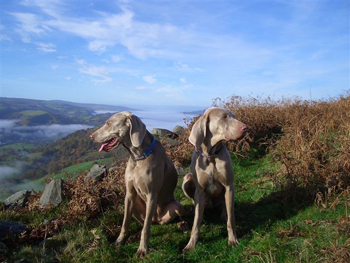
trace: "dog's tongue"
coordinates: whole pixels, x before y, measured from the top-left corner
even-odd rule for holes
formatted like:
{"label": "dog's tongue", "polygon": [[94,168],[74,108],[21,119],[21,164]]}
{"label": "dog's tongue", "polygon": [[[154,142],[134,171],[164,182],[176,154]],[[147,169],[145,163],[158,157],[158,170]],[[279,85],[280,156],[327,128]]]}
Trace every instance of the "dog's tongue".
{"label": "dog's tongue", "polygon": [[99,149],[99,152],[103,151],[104,149],[108,144],[108,142],[104,143],[103,143]]}

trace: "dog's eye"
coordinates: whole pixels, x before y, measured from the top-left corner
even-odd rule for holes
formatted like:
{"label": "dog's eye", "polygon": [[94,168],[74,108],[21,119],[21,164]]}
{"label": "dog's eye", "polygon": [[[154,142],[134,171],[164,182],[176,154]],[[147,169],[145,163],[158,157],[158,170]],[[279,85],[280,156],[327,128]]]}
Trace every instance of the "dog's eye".
{"label": "dog's eye", "polygon": [[111,122],[106,122],[106,124],[109,128],[111,126]]}

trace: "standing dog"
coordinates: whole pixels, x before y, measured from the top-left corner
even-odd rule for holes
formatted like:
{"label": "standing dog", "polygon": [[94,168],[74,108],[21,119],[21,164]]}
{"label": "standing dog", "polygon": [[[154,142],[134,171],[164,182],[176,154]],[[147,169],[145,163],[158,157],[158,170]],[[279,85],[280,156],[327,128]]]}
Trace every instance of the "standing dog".
{"label": "standing dog", "polygon": [[195,207],[195,214],[193,226],[190,239],[187,245],[184,249],[185,251],[194,249],[198,239],[200,224],[202,220],[205,205],[210,206],[216,206],[225,203],[223,209],[222,218],[227,220],[228,242],[232,246],[238,244],[234,214],[234,187],[233,183],[234,175],[232,164],[229,152],[223,144],[223,141],[236,140],[242,138],[246,132],[247,126],[235,119],[233,114],[230,111],[214,107],[205,111],[204,115],[197,120],[192,128],[189,140],[195,147],[192,157],[191,164],[191,169],[192,173],[186,175],[182,186],[185,195],[193,200]]}
{"label": "standing dog", "polygon": [[180,217],[184,214],[184,210],[181,204],[174,199],[174,190],[177,184],[177,180],[178,176],[173,164],[167,156],[160,142],[154,139],[152,135],[147,131],[144,123],[136,116],[128,112],[121,112],[110,117],[102,127],[90,135],[91,139],[102,144],[99,150],[109,151],[121,144],[129,151],[130,155],[125,174],[126,189],[124,218],[120,234],[116,241],[116,245],[125,241],[128,233],[128,228],[133,215],[141,221],[143,221],[143,226],[140,243],[137,253],[138,256],[143,256],[148,253],[148,247],[151,225],[152,222],[162,224],[168,223],[178,216]]}

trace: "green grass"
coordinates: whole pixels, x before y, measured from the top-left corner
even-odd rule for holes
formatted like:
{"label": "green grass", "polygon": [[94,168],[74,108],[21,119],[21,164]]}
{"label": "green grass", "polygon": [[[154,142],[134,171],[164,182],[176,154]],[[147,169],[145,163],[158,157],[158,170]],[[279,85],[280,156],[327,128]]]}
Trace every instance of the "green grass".
{"label": "green grass", "polygon": [[23,115],[27,117],[31,117],[43,115],[48,113],[47,112],[40,110],[27,110],[25,111],[19,112]]}
{"label": "green grass", "polygon": [[14,143],[16,144],[5,145],[0,147],[0,152],[4,150],[10,149],[18,151],[27,151],[32,149],[36,147],[34,144],[28,143]]}
{"label": "green grass", "polygon": [[[42,243],[21,245],[14,253],[13,259],[26,258],[35,262],[49,262],[57,260],[63,262],[219,262],[333,262],[342,258],[347,252],[350,256],[349,218],[346,205],[349,201],[342,197],[338,198],[338,204],[327,203],[321,209],[308,200],[303,200],[304,193],[302,188],[291,197],[286,197],[286,193],[281,189],[277,189],[269,175],[269,171],[276,168],[268,156],[260,160],[242,160],[233,156],[235,171],[236,202],[235,211],[239,245],[233,248],[227,245],[227,236],[226,225],[219,220],[220,210],[205,210],[204,218],[200,230],[200,236],[196,249],[185,254],[181,251],[186,245],[190,237],[190,232],[182,233],[177,227],[176,223],[162,226],[158,225],[152,225],[150,242],[149,246],[150,252],[145,258],[139,259],[135,254],[139,245],[141,225],[133,219],[130,228],[130,237],[125,244],[116,249],[111,245],[118,235],[118,231],[111,231],[112,226],[120,226],[122,222],[123,212],[112,207],[108,208],[98,217],[92,220],[88,220],[83,218],[74,224],[67,226],[47,241],[44,248]],[[31,224],[39,224],[45,218],[51,217],[64,210],[64,205],[44,214],[37,215],[31,214],[24,218],[12,216],[5,218],[0,216],[0,220],[8,219],[22,221]],[[182,178],[180,178],[175,193],[176,198],[184,205],[187,212],[185,218],[191,227],[194,215],[190,213],[191,201],[184,196],[181,189]],[[70,167],[69,172],[75,172],[84,168],[82,164],[76,167]]]}
{"label": "green grass", "polygon": [[61,178],[65,179],[66,175],[73,176],[73,178],[78,175],[78,174],[87,170],[90,170],[92,166],[96,163],[103,165],[110,163],[113,159],[114,158],[107,158],[96,161],[90,161],[70,166],[63,169],[62,170],[62,171],[55,174],[48,175],[41,178],[37,180],[34,181],[37,183],[43,183],[46,179],[53,178]]}

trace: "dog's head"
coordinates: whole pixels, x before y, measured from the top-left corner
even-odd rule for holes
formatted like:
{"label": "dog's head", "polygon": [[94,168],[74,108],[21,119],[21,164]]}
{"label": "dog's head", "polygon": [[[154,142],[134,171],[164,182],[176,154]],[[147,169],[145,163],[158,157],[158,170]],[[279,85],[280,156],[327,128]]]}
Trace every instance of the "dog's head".
{"label": "dog's head", "polygon": [[216,107],[214,107],[206,110],[204,114],[196,121],[192,129],[189,137],[189,141],[198,149],[200,149],[201,144],[205,142],[210,143],[212,147],[219,142],[224,140],[227,141],[233,140],[237,140],[243,137],[247,130],[247,125],[237,120],[232,113],[228,110]]}
{"label": "dog's head", "polygon": [[102,143],[99,152],[103,150],[108,152],[117,147],[122,143],[129,144],[135,147],[139,147],[144,139],[146,132],[146,127],[144,123],[136,116],[129,112],[120,112],[115,114],[108,119],[103,126],[91,134],[90,137],[93,141],[97,142]]}

